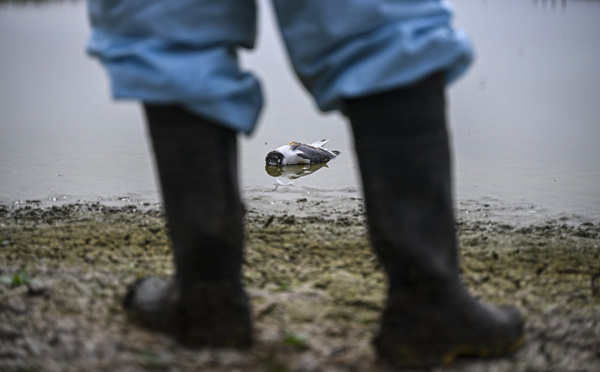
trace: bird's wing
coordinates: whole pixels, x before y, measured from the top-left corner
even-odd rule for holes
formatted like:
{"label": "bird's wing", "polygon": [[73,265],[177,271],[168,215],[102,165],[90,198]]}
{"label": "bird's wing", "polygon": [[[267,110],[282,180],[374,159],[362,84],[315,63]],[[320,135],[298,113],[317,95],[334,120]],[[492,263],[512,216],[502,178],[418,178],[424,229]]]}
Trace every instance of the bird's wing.
{"label": "bird's wing", "polygon": [[329,140],[327,139],[321,139],[323,140],[315,141],[312,143],[308,145],[316,147],[321,147],[325,145],[325,144],[329,142]]}
{"label": "bird's wing", "polygon": [[296,149],[296,153],[298,156],[308,160],[312,163],[316,163],[323,162],[330,160],[331,156],[327,152],[320,148],[314,147],[311,145],[300,144]]}

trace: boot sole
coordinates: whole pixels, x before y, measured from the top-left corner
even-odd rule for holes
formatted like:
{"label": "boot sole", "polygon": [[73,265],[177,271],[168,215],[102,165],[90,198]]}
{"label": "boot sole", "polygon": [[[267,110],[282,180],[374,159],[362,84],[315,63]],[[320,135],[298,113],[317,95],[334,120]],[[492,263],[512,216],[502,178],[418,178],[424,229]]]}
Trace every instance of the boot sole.
{"label": "boot sole", "polygon": [[437,352],[433,351],[425,352],[422,350],[417,350],[410,346],[398,346],[394,348],[392,352],[380,352],[377,346],[380,362],[395,368],[423,368],[439,366],[448,366],[454,363],[457,358],[465,357],[472,358],[489,358],[506,356],[512,354],[522,347],[526,340],[526,336],[524,332],[518,340],[504,348],[490,349],[478,347],[470,345],[457,345],[450,350]]}

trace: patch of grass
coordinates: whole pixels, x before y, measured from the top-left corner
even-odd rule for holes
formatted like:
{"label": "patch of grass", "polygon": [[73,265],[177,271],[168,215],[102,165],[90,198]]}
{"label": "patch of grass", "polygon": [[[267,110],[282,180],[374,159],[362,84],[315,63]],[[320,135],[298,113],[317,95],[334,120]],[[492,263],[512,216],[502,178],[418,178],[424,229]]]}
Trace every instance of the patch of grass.
{"label": "patch of grass", "polygon": [[26,272],[25,268],[22,268],[20,271],[12,276],[6,275],[1,275],[0,278],[0,282],[15,287],[22,285],[25,285],[30,284],[32,279],[29,276]]}
{"label": "patch of grass", "polygon": [[290,346],[295,348],[304,349],[308,348],[308,344],[307,341],[308,337],[304,334],[295,332],[289,329],[286,329],[283,331],[282,342],[285,345]]}
{"label": "patch of grass", "polygon": [[288,283],[280,283],[279,287],[275,290],[278,292],[286,292],[290,291],[291,287]]}

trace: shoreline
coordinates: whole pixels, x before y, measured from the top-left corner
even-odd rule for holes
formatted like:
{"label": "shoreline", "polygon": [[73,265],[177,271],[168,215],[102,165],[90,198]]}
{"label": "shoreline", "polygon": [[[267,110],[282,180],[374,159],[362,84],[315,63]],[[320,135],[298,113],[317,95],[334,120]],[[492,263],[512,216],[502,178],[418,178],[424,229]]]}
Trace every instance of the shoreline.
{"label": "shoreline", "polygon": [[[370,344],[384,300],[385,279],[369,244],[360,197],[319,200],[293,196],[274,205],[269,199],[247,199],[244,281],[253,305],[256,345],[247,352],[185,349],[164,336],[142,330],[127,322],[120,304],[127,284],[144,275],[172,276],[173,268],[163,215],[159,204],[111,206],[95,202],[41,207],[32,202],[14,207],[0,205],[0,343],[0,370],[73,371],[94,369],[100,371],[177,370],[242,371],[368,371],[387,370],[378,364]],[[528,209],[522,210],[524,222],[494,221],[497,205],[487,201],[464,209],[459,205],[457,226],[463,280],[475,296],[486,301],[516,305],[526,318],[527,344],[511,357],[486,360],[460,361],[442,371],[557,371],[594,370],[600,366],[600,289],[596,279],[600,272],[600,223],[563,219],[527,221]]]}
{"label": "shoreline", "polygon": [[[245,187],[241,189],[242,201],[246,206],[262,213],[279,215],[290,214],[306,217],[312,215],[319,216],[324,210],[327,215],[334,212],[344,214],[358,209],[363,211],[363,200],[360,187],[349,187],[334,189],[327,189],[302,186],[285,186],[275,184],[266,186]],[[555,206],[548,206],[525,200],[505,201],[489,195],[476,198],[455,198],[455,214],[457,220],[488,220],[494,223],[507,223],[513,225],[525,225],[545,223],[555,221],[575,226],[585,223],[600,223],[600,212],[594,213],[589,211],[561,209]],[[141,193],[126,193],[115,196],[78,196],[59,194],[36,198],[23,198],[17,199],[5,197],[0,198],[0,217],[20,209],[50,209],[54,207],[62,208],[71,205],[96,205],[117,208],[134,208],[142,211],[161,208],[160,195],[154,190]]]}

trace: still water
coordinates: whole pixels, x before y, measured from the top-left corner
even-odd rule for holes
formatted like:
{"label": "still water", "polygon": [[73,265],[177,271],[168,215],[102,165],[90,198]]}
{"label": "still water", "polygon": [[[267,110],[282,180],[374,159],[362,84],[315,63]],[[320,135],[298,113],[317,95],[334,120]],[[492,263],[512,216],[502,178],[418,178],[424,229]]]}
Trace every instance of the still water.
{"label": "still water", "polygon": [[[600,222],[600,25],[600,1],[492,0],[455,0],[456,24],[470,33],[476,48],[478,59],[468,74],[448,89],[450,123],[453,139],[457,199],[462,209],[479,204],[491,204],[540,216],[574,215]],[[144,127],[138,106],[133,103],[113,103],[108,96],[108,83],[101,67],[83,51],[88,29],[84,2],[68,2],[38,7],[0,7],[0,203],[32,199],[68,202],[101,200],[107,202],[122,199],[130,202],[157,201],[159,197]],[[261,25],[257,49],[242,54],[243,66],[259,75],[262,81],[267,103],[258,128],[252,136],[240,139],[241,184],[246,197],[257,199],[312,197],[343,198],[360,196],[360,187],[350,133],[344,118],[337,114],[320,114],[292,75],[276,31],[268,1],[259,1]],[[290,141],[309,142],[329,138],[328,148],[341,151],[341,155],[323,168],[302,171],[311,173],[301,178],[291,174],[275,177],[265,172],[264,159],[267,152]]]}

